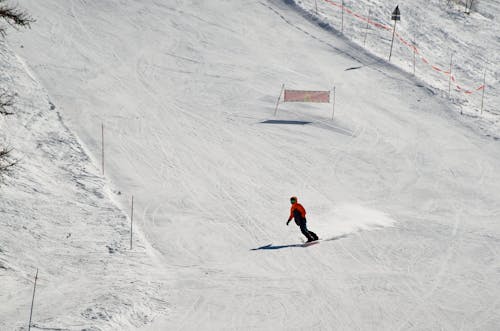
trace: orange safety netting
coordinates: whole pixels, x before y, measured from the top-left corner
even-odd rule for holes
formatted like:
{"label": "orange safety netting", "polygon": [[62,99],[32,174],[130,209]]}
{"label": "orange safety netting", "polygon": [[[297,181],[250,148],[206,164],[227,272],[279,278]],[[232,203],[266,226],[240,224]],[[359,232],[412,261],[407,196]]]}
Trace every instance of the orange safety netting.
{"label": "orange safety netting", "polygon": [[[424,63],[431,67],[431,69],[449,76],[451,75],[451,80],[454,84],[457,90],[462,92],[466,94],[471,94],[477,91],[479,91],[485,88],[485,85],[483,84],[478,87],[474,89],[466,89],[457,84],[456,80],[453,74],[448,70],[444,70],[436,66],[431,64],[420,52],[416,46],[409,42],[404,39],[399,33],[395,32],[395,34],[401,42],[413,51],[422,61]],[[323,0],[326,2],[341,9],[345,12],[352,16],[373,26],[378,28],[387,30],[392,31],[393,27],[373,21],[368,18],[354,12],[347,7],[341,4],[335,2],[331,0]]]}

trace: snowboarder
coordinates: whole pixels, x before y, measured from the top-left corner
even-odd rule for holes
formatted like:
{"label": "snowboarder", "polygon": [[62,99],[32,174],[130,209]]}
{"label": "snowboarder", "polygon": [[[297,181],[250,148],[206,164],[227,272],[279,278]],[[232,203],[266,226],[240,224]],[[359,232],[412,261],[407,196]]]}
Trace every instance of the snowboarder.
{"label": "snowboarder", "polygon": [[294,196],[290,198],[291,205],[291,209],[289,218],[286,223],[287,227],[292,219],[293,218],[296,224],[300,227],[302,234],[307,237],[307,242],[310,242],[318,240],[318,236],[313,232],[308,230],[306,224],[307,220],[306,219],[306,212],[303,206],[298,203],[297,197]]}

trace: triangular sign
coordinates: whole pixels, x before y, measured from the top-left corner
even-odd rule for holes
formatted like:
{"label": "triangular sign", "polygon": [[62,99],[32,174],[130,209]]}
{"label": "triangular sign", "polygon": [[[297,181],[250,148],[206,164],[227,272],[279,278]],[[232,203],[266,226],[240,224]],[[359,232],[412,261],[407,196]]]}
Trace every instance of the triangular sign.
{"label": "triangular sign", "polygon": [[400,13],[399,6],[397,6],[394,11],[393,11],[391,20],[398,21],[400,20]]}

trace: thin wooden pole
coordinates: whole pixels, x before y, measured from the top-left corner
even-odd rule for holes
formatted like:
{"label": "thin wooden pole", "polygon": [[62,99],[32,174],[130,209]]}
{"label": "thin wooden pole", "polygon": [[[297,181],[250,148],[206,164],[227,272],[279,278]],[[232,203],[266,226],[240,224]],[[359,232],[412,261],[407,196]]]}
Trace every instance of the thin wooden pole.
{"label": "thin wooden pole", "polygon": [[395,19],[394,21],[393,34],[392,36],[391,45],[389,58],[389,62],[390,62],[392,54],[393,43],[395,34],[396,26],[397,21]]}
{"label": "thin wooden pole", "polygon": [[134,196],[132,196],[131,207],[131,217],[130,234],[130,250],[132,250],[133,244],[133,225],[134,207]]}
{"label": "thin wooden pole", "polygon": [[282,84],[282,85],[279,97],[278,98],[275,109],[274,116],[278,115],[277,114],[279,104],[281,97],[281,96],[283,93],[284,88],[285,84]]}
{"label": "thin wooden pole", "polygon": [[37,269],[34,283],[33,292],[31,305],[30,314],[28,330],[29,331],[31,330],[32,318],[34,303],[35,294],[37,281],[38,273],[38,267]]}
{"label": "thin wooden pole", "polygon": [[485,83],[486,74],[486,70],[485,68],[483,79],[483,87],[482,91],[481,106],[481,116],[483,113],[484,98],[486,86]]}
{"label": "thin wooden pole", "polygon": [[341,7],[342,11],[341,18],[342,16],[341,21],[341,31],[343,34],[344,20],[344,1],[342,0]]}
{"label": "thin wooden pole", "polygon": [[332,113],[332,121],[334,117],[335,107],[336,93],[336,89],[334,85],[333,90],[333,98]]}
{"label": "thin wooden pole", "polygon": [[413,46],[413,74],[415,77],[416,71],[416,35],[414,35]]}
{"label": "thin wooden pole", "polygon": [[452,52],[450,60],[449,75],[449,99],[451,96],[451,88],[452,72],[452,66],[453,54]]}
{"label": "thin wooden pole", "polygon": [[367,37],[369,25],[370,15],[369,15],[367,19],[365,31],[365,33],[363,45],[365,48],[366,44]]}
{"label": "thin wooden pole", "polygon": [[101,157],[102,165],[101,163],[102,169],[102,175],[104,175],[104,126],[102,122],[101,125],[101,151],[102,149]]}

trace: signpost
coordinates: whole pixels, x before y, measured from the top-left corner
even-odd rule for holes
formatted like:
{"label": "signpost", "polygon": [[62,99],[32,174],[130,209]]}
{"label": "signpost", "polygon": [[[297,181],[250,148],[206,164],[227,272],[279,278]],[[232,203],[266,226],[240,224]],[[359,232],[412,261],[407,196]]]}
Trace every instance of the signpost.
{"label": "signpost", "polygon": [[400,12],[398,6],[397,6],[393,12],[392,15],[391,20],[395,21],[394,22],[393,33],[391,43],[390,53],[389,58],[389,62],[390,62],[392,54],[393,43],[395,34],[396,26],[397,21],[400,21]]}

